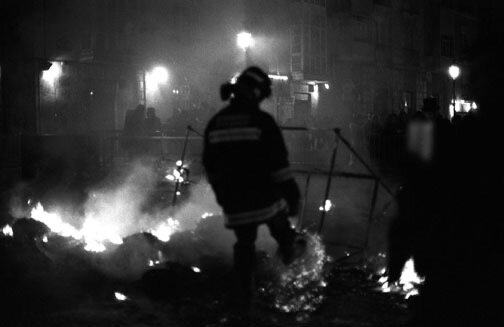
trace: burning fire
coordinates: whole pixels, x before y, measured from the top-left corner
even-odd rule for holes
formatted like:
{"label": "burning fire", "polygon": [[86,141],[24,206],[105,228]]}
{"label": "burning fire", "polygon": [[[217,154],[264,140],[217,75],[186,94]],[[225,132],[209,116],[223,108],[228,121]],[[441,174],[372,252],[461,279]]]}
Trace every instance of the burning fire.
{"label": "burning fire", "polygon": [[9,225],[5,225],[7,226],[3,227],[2,232],[4,236],[8,236],[12,237],[13,235],[13,230],[11,226]]}
{"label": "burning fire", "polygon": [[404,294],[405,298],[407,299],[412,296],[419,295],[418,285],[421,285],[425,279],[417,275],[414,266],[414,261],[411,257],[405,264],[402,271],[399,282],[394,283],[390,284],[388,280],[388,276],[384,275],[385,271],[385,267],[379,272],[383,276],[377,281],[382,284],[380,290],[385,293],[391,292]]}
{"label": "burning fire", "polygon": [[175,233],[176,231],[180,230],[180,225],[179,221],[175,220],[170,217],[171,218],[168,218],[166,222],[161,223],[156,229],[150,231],[151,234],[157,237],[160,241],[164,242],[168,242],[170,239],[171,235]]}
{"label": "burning fire", "polygon": [[64,237],[69,237],[85,242],[85,250],[92,252],[102,252],[106,250],[104,243],[109,242],[115,244],[122,244],[122,238],[111,229],[113,228],[108,228],[102,224],[101,225],[95,216],[85,220],[84,224],[80,230],[68,223],[64,222],[60,214],[58,213],[45,211],[41,203],[39,203],[31,210],[31,218],[43,223],[54,233],[58,234]]}
{"label": "burning fire", "polygon": [[[107,249],[105,244],[110,243],[118,245],[122,244],[122,237],[118,230],[118,226],[111,225],[104,222],[102,217],[95,214],[91,214],[86,217],[81,229],[79,229],[70,224],[65,222],[60,214],[55,212],[46,212],[41,203],[38,203],[31,211],[31,218],[41,222],[48,226],[52,233],[55,233],[64,237],[70,237],[83,242],[85,245],[85,250],[92,252],[102,252]],[[180,226],[179,221],[169,218],[160,224],[155,228],[149,231],[160,240],[164,242],[168,242],[172,234],[179,230]],[[8,231],[5,226],[3,231],[5,235]]]}
{"label": "burning fire", "polygon": [[281,265],[276,269],[280,280],[259,290],[264,294],[272,297],[274,307],[278,310],[285,313],[304,312],[313,312],[320,306],[325,298],[324,290],[327,285],[326,276],[327,271],[323,268],[330,259],[327,255],[319,236],[306,234],[307,245],[305,253],[288,266]]}
{"label": "burning fire", "polygon": [[201,218],[204,219],[209,218],[207,217],[211,217],[215,214],[208,212],[206,212],[202,214]]}

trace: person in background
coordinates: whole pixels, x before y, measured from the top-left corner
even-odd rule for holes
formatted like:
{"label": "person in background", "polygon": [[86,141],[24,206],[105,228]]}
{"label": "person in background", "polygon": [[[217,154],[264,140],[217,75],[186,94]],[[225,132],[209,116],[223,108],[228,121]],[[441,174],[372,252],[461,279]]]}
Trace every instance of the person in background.
{"label": "person in background", "polygon": [[122,144],[123,148],[127,151],[130,158],[131,159],[141,156],[142,152],[142,142],[138,137],[144,136],[145,107],[144,105],[140,104],[133,110],[128,110],[126,113],[125,122],[123,130],[123,134]]}
{"label": "person in background", "polygon": [[159,136],[161,133],[161,122],[160,118],[156,115],[156,109],[153,107],[148,107],[147,110],[145,119],[144,123],[144,127],[145,133],[149,136]]}

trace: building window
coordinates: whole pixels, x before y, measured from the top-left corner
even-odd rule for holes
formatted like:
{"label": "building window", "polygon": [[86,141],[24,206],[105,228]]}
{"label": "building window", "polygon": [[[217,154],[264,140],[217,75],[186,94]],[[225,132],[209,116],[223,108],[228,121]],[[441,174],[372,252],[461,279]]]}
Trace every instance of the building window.
{"label": "building window", "polygon": [[447,57],[453,57],[454,53],[454,45],[453,38],[449,36],[442,36],[441,43],[441,55]]}

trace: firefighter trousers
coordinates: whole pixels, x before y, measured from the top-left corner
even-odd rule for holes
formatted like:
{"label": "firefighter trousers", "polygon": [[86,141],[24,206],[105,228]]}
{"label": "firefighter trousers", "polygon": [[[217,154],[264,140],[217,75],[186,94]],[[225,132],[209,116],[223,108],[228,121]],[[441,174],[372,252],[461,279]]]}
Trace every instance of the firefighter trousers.
{"label": "firefighter trousers", "polygon": [[[256,266],[256,261],[255,242],[257,238],[258,229],[261,224],[249,224],[233,228],[237,241],[234,246],[234,266],[239,278],[240,297],[244,300],[244,305],[249,305],[253,292],[253,276]],[[297,234],[295,230],[291,225],[289,221],[287,212],[282,211],[270,219],[264,222],[268,227],[272,236],[278,244],[280,254],[284,263],[287,264],[293,260],[294,252],[294,244]]]}

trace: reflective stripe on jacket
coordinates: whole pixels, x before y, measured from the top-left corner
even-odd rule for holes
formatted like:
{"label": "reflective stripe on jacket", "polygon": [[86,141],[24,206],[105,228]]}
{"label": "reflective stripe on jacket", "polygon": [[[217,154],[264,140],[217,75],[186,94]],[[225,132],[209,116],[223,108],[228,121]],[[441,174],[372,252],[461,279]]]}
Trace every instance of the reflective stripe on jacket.
{"label": "reflective stripe on jacket", "polygon": [[289,168],[288,155],[281,132],[272,116],[256,107],[252,107],[242,103],[233,102],[223,109],[210,120],[205,131],[203,161],[209,181],[215,193],[217,201],[222,207],[226,217],[226,226],[231,227],[244,224],[262,222],[274,216],[299,200],[299,191]]}

